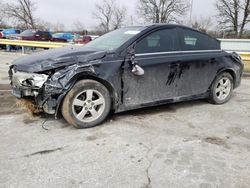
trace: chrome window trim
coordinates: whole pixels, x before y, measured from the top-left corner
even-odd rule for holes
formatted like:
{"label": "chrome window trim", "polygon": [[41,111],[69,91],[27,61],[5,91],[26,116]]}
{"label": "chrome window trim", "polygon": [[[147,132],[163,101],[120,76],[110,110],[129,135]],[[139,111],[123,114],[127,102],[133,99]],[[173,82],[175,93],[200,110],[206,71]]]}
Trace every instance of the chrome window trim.
{"label": "chrome window trim", "polygon": [[147,53],[135,54],[136,57],[144,56],[157,55],[171,54],[175,54],[190,53],[195,53],[210,52],[221,52],[224,50],[196,50],[194,51],[179,51],[163,52]]}

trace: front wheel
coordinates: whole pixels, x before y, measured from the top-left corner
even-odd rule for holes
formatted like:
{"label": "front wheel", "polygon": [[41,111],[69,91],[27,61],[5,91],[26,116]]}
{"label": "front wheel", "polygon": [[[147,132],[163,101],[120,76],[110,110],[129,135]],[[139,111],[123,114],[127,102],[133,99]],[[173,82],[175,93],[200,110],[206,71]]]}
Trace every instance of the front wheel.
{"label": "front wheel", "polygon": [[92,80],[82,80],[77,82],[73,88],[69,92],[64,99],[61,111],[63,116],[67,122],[71,124],[77,128],[89,128],[97,125],[103,122],[109,113],[111,106],[111,101],[110,94],[106,87],[100,83],[96,81]]}
{"label": "front wheel", "polygon": [[230,98],[233,90],[234,85],[233,84],[233,79],[230,73],[225,72],[217,76],[217,77],[213,83],[211,87],[210,92],[209,99],[208,99],[210,103],[217,104],[223,104],[229,101]]}

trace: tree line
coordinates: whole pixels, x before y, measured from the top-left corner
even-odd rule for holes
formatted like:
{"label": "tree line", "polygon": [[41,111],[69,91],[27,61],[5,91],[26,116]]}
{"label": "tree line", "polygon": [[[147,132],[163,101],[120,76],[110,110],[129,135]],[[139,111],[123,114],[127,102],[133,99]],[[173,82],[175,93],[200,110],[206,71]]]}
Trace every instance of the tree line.
{"label": "tree line", "polygon": [[[216,14],[214,19],[208,17],[200,16],[198,19],[194,17],[191,21],[186,19],[190,13],[192,7],[190,0],[137,0],[135,16],[129,16],[127,7],[118,3],[116,0],[103,0],[96,4],[93,13],[93,19],[98,20],[97,30],[101,33],[105,33],[123,26],[129,25],[149,23],[172,23],[185,24],[204,32],[208,32],[211,27],[215,24],[219,26],[215,30],[219,29],[223,35],[227,34],[231,37],[240,38],[245,37],[245,30],[250,21],[250,0],[216,0],[214,6]],[[36,17],[35,12],[38,6],[31,0],[17,0],[11,3],[0,0],[0,27],[12,26],[24,29],[41,29],[52,28],[55,30],[64,30],[64,25],[60,23],[53,24]],[[84,22],[76,21],[73,26],[72,30],[85,30]]]}

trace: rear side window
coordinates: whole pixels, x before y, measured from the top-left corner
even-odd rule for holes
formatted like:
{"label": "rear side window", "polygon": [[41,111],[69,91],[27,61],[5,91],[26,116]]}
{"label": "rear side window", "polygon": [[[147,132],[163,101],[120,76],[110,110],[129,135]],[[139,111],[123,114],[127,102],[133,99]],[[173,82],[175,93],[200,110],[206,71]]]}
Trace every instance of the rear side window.
{"label": "rear side window", "polygon": [[216,40],[205,34],[203,34],[199,32],[187,29],[183,29],[182,31],[183,34],[181,39],[182,45],[182,50],[185,51],[205,50],[219,50],[220,48],[220,42]]}
{"label": "rear side window", "polygon": [[178,51],[177,46],[178,37],[177,35],[177,31],[174,27],[173,29],[165,29],[153,32],[144,38],[136,44],[136,52],[137,54],[148,53],[165,52]]}

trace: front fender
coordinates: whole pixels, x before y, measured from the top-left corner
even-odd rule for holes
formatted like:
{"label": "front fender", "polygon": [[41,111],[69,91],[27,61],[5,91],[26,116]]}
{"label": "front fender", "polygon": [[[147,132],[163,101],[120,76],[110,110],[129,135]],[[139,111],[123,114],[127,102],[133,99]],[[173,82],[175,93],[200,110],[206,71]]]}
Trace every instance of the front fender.
{"label": "front fender", "polygon": [[55,73],[48,81],[45,85],[45,93],[48,95],[58,95],[56,108],[55,115],[57,117],[58,112],[60,108],[62,102],[67,93],[71,90],[77,81],[84,79],[90,79],[95,80],[103,84],[109,91],[111,95],[112,101],[112,105],[113,109],[116,109],[118,105],[119,101],[119,97],[117,91],[113,88],[115,88],[112,83],[101,77],[101,74],[98,73],[93,65],[83,66],[85,67],[80,67],[76,65],[72,65],[66,69],[64,69]]}

